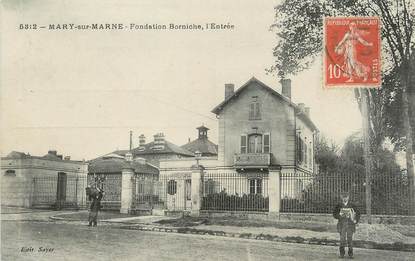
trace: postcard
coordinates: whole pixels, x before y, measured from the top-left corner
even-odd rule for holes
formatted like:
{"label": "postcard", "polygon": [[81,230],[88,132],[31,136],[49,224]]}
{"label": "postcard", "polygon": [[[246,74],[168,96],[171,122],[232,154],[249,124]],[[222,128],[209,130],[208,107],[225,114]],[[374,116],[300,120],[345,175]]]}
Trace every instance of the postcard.
{"label": "postcard", "polygon": [[[415,8],[413,1],[340,1],[260,0],[256,1],[68,0],[1,0],[0,80],[1,260],[329,260],[346,257],[368,260],[412,260],[415,249],[415,176],[414,172],[415,128],[414,28]],[[345,226],[336,213],[346,194],[356,214],[355,223]],[[340,212],[352,217],[351,208],[342,208]]]}

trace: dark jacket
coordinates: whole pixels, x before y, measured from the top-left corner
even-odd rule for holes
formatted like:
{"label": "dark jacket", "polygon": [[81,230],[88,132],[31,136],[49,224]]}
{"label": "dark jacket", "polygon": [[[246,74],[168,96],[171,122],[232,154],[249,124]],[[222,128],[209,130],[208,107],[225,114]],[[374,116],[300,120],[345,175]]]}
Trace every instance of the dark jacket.
{"label": "dark jacket", "polygon": [[[347,205],[345,207],[343,203],[338,203],[335,207],[333,211],[333,217],[338,220],[337,227],[338,232],[340,232],[342,228],[346,226],[352,230],[354,232],[355,232],[355,228],[360,219],[360,212],[356,206],[349,201]],[[356,223],[353,222],[351,218],[339,215],[342,208],[351,208],[354,210],[355,214],[355,219]]]}
{"label": "dark jacket", "polygon": [[103,196],[102,192],[99,192],[98,195],[94,196],[92,196],[92,201],[90,207],[91,211],[99,211],[101,208],[101,200]]}

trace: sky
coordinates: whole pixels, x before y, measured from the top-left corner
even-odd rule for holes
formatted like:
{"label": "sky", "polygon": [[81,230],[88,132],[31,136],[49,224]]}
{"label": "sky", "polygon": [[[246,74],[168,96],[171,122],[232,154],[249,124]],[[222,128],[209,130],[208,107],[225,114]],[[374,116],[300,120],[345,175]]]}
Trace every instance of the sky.
{"label": "sky", "polygon": [[[274,21],[274,7],[280,1],[218,1],[132,1],[100,0],[78,1],[2,0],[1,71],[0,101],[1,111],[1,155],[5,155],[14,150],[42,156],[52,149],[76,159],[90,159],[118,149],[129,149],[129,130],[133,131],[133,145],[138,146],[138,136],[144,133],[149,143],[157,132],[163,132],[168,140],[180,146],[197,137],[196,127],[203,124],[209,128],[209,138],[217,143],[218,123],[211,110],[224,99],[224,83],[234,83],[237,89],[253,76],[280,92],[281,88],[278,77],[266,74],[265,69],[270,68],[274,61],[272,50],[278,40],[269,27]],[[302,102],[311,108],[311,117],[323,135],[341,145],[347,136],[361,128],[361,118],[351,89],[326,90],[322,89],[322,74],[321,57],[311,68],[292,77],[292,98],[294,102]],[[80,30],[70,31],[32,30],[19,30],[19,24],[44,25],[59,23],[89,24],[94,23],[181,24],[229,23],[235,25],[235,30],[195,31],[148,31],[138,30],[104,31]]]}

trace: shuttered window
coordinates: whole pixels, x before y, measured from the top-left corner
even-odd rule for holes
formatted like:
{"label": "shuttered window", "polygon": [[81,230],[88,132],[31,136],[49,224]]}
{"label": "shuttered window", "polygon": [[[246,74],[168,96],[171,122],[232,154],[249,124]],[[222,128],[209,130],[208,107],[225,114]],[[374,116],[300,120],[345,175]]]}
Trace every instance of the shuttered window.
{"label": "shuttered window", "polygon": [[258,100],[258,97],[254,96],[251,103],[249,105],[249,120],[260,120],[261,118],[261,104]]}

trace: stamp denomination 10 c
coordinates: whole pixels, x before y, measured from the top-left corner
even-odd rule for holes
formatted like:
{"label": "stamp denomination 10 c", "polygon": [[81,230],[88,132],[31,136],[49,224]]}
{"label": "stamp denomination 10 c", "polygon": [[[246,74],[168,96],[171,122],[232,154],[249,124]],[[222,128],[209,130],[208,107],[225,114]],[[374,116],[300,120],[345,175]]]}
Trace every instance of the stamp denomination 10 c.
{"label": "stamp denomination 10 c", "polygon": [[380,21],[378,17],[326,17],[324,21],[324,56],[323,61],[324,65],[324,85],[326,88],[339,87],[380,87],[381,83],[381,59],[380,54],[381,50],[380,41]]}

